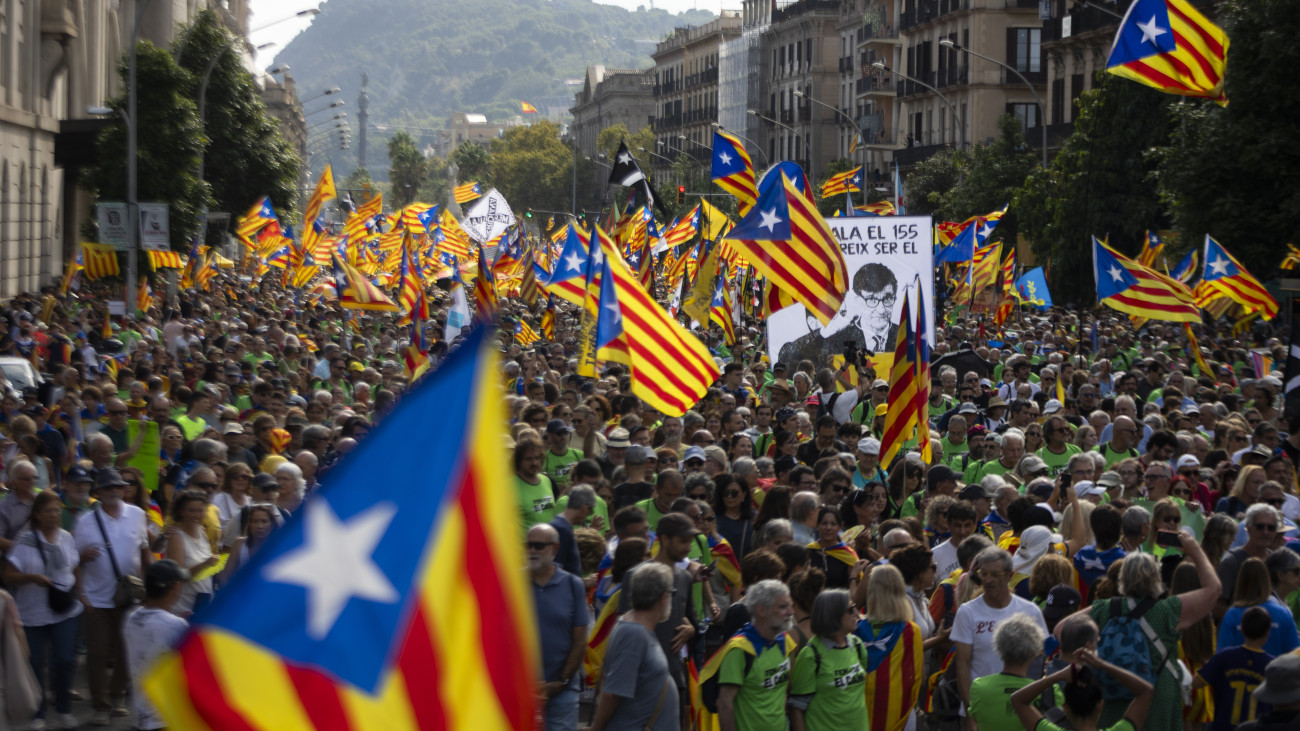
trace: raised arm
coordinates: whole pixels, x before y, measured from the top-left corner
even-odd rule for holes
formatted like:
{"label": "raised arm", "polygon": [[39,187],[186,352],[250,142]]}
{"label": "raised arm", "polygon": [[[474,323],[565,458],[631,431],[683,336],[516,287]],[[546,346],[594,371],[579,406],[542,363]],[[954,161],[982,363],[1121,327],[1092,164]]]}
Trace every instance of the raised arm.
{"label": "raised arm", "polygon": [[1201,619],[1211,614],[1220,598],[1222,590],[1221,583],[1217,574],[1198,542],[1186,533],[1179,532],[1182,548],[1186,557],[1190,558],[1196,568],[1201,588],[1177,595],[1181,602],[1181,609],[1178,625],[1180,631],[1191,626]]}

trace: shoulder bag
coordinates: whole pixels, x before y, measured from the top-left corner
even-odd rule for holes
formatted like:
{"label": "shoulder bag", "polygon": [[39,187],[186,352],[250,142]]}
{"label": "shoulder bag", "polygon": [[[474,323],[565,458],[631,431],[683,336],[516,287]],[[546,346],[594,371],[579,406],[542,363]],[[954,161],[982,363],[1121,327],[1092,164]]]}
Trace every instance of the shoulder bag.
{"label": "shoulder bag", "polygon": [[46,544],[34,530],[33,535],[36,541],[36,548],[41,558],[46,577],[50,580],[51,584],[47,589],[47,602],[50,609],[57,615],[61,615],[67,612],[72,606],[74,599],[72,592],[58,587],[53,583],[53,577],[49,575],[49,566],[45,554],[44,545],[49,545],[56,550],[62,550],[62,546],[58,543],[52,544]]}
{"label": "shoulder bag", "polygon": [[124,575],[118,567],[113,549],[100,514],[100,509],[96,508],[94,512],[95,518],[104,541],[110,564],[116,577],[116,584],[113,598],[114,606],[120,609],[128,607],[141,601],[145,595],[143,581],[136,575]]}

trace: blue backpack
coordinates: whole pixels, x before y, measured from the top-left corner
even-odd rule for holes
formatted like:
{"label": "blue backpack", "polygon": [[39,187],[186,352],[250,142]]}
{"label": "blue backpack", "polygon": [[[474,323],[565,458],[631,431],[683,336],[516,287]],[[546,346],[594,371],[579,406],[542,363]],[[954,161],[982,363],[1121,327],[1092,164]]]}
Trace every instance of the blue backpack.
{"label": "blue backpack", "polygon": [[[1161,642],[1143,615],[1155,605],[1155,600],[1150,598],[1142,600],[1130,612],[1124,613],[1124,598],[1117,597],[1110,600],[1108,618],[1099,635],[1097,654],[1103,660],[1134,673],[1154,686],[1166,656]],[[1100,682],[1106,700],[1132,698],[1132,694],[1109,674],[1100,673]],[[1163,656],[1159,663],[1152,663],[1152,652],[1153,648]]]}

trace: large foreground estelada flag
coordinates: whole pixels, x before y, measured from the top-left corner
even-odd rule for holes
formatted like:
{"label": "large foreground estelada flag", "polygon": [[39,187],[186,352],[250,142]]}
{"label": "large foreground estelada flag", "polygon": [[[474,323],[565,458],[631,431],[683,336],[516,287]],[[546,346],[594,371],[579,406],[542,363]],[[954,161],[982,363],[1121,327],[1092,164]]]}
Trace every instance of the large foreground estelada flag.
{"label": "large foreground estelada flag", "polygon": [[531,592],[527,589],[520,523],[502,446],[501,426],[505,424],[497,356],[480,328],[329,474],[324,484],[194,620],[178,647],[157,662],[144,685],[171,728],[193,729],[470,729],[479,731],[532,728],[538,651]]}

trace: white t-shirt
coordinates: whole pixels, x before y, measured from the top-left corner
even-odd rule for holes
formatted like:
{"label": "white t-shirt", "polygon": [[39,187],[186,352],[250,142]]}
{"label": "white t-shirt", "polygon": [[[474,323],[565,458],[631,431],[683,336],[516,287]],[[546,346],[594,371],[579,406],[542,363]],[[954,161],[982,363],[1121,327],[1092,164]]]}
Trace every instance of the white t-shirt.
{"label": "white t-shirt", "polygon": [[134,505],[122,503],[119,518],[114,518],[99,505],[79,518],[73,533],[78,551],[93,547],[99,550],[99,556],[82,564],[83,586],[92,607],[104,609],[114,608],[113,598],[116,588],[117,577],[105,547],[105,542],[96,516],[102,519],[104,529],[112,546],[117,568],[124,575],[140,575],[141,548],[148,546],[147,518],[143,510]]}
{"label": "white t-shirt", "polygon": [[175,646],[188,628],[188,622],[167,611],[150,607],[139,607],[130,611],[124,619],[123,638],[133,689],[132,696],[137,716],[136,729],[159,729],[167,727],[165,721],[149,701],[141,683],[146,672],[157,658]]}
{"label": "white t-shirt", "polygon": [[950,637],[953,642],[967,644],[972,647],[970,669],[971,679],[1000,673],[1003,669],[1002,659],[993,647],[993,636],[998,624],[1018,613],[1023,613],[1035,621],[1047,635],[1047,629],[1041,611],[1031,602],[1013,594],[1010,602],[1006,607],[999,609],[988,607],[984,595],[961,605],[957,610]]}
{"label": "white t-shirt", "polygon": [[[25,574],[41,574],[49,577],[55,586],[66,591],[72,591],[75,584],[74,572],[79,562],[78,552],[73,537],[65,531],[60,530],[57,545],[64,555],[64,567],[60,570],[54,570],[52,565],[47,569],[41,554],[35,546],[27,545],[25,536],[32,531],[25,531],[19,537],[19,541],[7,554],[8,561],[18,571]],[[56,616],[49,606],[47,588],[33,583],[22,583],[13,592],[20,618],[25,627],[44,627],[82,614],[84,607],[75,596],[67,611]],[[44,544],[50,545],[42,535],[37,538]]]}
{"label": "white t-shirt", "polygon": [[936,567],[936,580],[940,581],[947,578],[952,572],[960,568],[956,548],[950,538],[937,545],[932,551],[932,557]]}
{"label": "white t-shirt", "polygon": [[217,507],[221,526],[223,531],[231,519],[239,514],[242,506],[250,504],[250,498],[246,493],[239,501],[231,494],[220,490],[212,497],[212,504]]}
{"label": "white t-shirt", "polygon": [[836,422],[842,424],[850,420],[853,410],[857,405],[859,401],[859,393],[856,388],[852,388],[840,393],[831,410],[831,414],[835,418]]}

